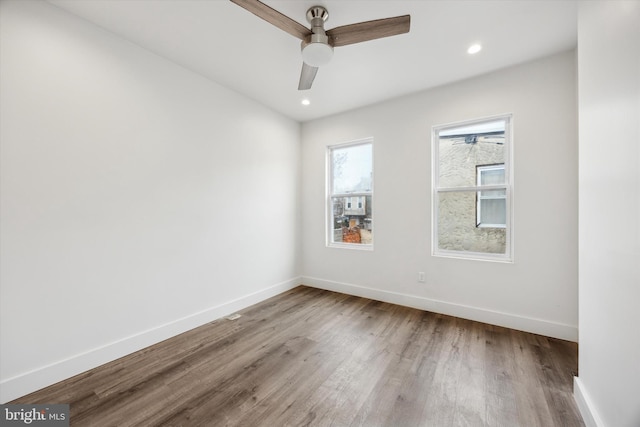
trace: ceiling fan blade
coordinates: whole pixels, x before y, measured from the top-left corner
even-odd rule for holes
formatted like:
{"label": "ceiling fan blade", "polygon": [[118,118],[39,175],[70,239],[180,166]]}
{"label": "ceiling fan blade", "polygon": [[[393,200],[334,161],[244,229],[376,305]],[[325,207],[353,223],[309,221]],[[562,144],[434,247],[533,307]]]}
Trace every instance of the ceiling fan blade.
{"label": "ceiling fan blade", "polygon": [[298,90],[306,90],[310,89],[315,78],[316,74],[318,70],[318,67],[313,67],[303,62],[300,79],[299,83]]}
{"label": "ceiling fan blade", "polygon": [[408,33],[410,29],[410,15],[403,15],[403,16],[374,20],[337,27],[327,31],[326,33],[329,38],[329,43],[335,47],[357,43],[400,34]]}
{"label": "ceiling fan blade", "polygon": [[302,40],[311,35],[311,30],[301,24],[261,2],[257,0],[230,0],[234,3],[288,33]]}

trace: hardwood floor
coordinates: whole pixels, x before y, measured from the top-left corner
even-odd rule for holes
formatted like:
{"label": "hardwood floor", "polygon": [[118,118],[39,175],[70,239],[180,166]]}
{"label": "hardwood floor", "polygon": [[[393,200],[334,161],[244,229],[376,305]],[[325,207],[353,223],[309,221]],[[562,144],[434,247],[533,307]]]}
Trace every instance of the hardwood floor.
{"label": "hardwood floor", "polygon": [[572,396],[572,378],[577,372],[577,344],[433,313],[306,287],[300,287],[241,311],[242,317],[235,321],[221,319],[19,399],[11,403],[71,403],[71,426],[393,426],[514,426],[584,426]]}

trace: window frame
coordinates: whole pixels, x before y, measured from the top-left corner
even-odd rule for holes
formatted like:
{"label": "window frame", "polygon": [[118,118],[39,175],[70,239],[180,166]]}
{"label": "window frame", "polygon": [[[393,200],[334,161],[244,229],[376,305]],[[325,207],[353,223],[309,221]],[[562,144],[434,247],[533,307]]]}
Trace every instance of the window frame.
{"label": "window frame", "polygon": [[[432,156],[431,215],[431,236],[432,246],[431,255],[437,257],[456,258],[472,260],[491,261],[514,263],[513,239],[514,217],[513,200],[514,184],[513,161],[513,114],[506,113],[497,115],[437,125],[432,126],[431,133]],[[505,231],[505,252],[500,254],[446,249],[439,249],[438,223],[439,199],[440,194],[451,192],[476,192],[476,198],[479,191],[488,191],[490,190],[505,190],[506,206],[506,223],[504,227]],[[476,181],[476,186],[452,187],[439,187],[440,166],[439,157],[440,133],[451,129],[479,124],[499,120],[503,120],[505,124],[504,160],[505,184],[496,185],[478,186]]]}
{"label": "window frame", "polygon": [[[332,248],[338,248],[358,250],[373,250],[375,235],[373,223],[374,213],[374,167],[375,163],[374,154],[374,141],[372,136],[365,138],[326,146],[326,195],[325,199],[326,211],[325,229],[326,242],[326,246]],[[334,150],[363,145],[370,145],[371,149],[371,190],[368,192],[359,192],[333,193],[333,169],[332,154]],[[332,199],[336,197],[367,197],[368,195],[371,200],[371,208],[370,227],[372,235],[371,238],[371,243],[359,243],[337,242],[333,242],[334,224],[334,216]]]}

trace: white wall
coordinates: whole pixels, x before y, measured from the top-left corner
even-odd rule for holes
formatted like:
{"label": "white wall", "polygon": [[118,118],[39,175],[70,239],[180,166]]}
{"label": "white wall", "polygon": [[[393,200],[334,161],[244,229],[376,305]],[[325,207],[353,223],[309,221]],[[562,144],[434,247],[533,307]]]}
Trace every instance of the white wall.
{"label": "white wall", "polygon": [[[575,52],[568,52],[512,68],[339,115],[303,124],[303,193],[302,198],[304,283],[317,286],[577,341],[577,314],[578,253],[577,242],[578,172]],[[431,126],[489,116],[513,112],[515,195],[515,231],[514,264],[431,257],[430,232],[431,151],[430,146]],[[373,204],[374,252],[325,247],[325,146],[371,136],[374,138],[374,199]],[[419,270],[426,272],[426,284],[416,282]]]}
{"label": "white wall", "polygon": [[587,426],[640,427],[640,305],[640,1],[583,2],[580,6],[578,36],[580,168],[579,287],[580,332],[579,373],[574,392]]}
{"label": "white wall", "polygon": [[1,186],[0,214],[1,380],[2,403],[11,399],[216,318],[296,285],[300,271],[299,246],[300,124],[41,1],[2,1],[0,6]]}

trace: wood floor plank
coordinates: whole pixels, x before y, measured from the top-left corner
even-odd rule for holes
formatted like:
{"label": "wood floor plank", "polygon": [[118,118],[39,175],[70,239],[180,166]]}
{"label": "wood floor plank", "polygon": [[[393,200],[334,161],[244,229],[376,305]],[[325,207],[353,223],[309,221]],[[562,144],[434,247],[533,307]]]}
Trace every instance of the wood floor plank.
{"label": "wood floor plank", "polygon": [[486,379],[484,373],[485,343],[483,337],[482,324],[465,321],[460,325],[462,340],[460,349],[461,361],[459,375],[460,379],[457,383],[455,415],[453,421],[454,425],[471,426],[486,425],[486,410],[485,383]]}
{"label": "wood floor plank", "polygon": [[572,397],[572,381],[577,372],[577,344],[569,342],[338,293],[301,286],[241,311],[239,320],[220,319],[24,397],[11,403],[70,403],[72,426],[368,426],[438,426],[578,427],[584,426]]}
{"label": "wood floor plank", "polygon": [[514,383],[517,379],[515,373],[511,371],[510,354],[510,346],[506,329],[491,327],[485,330],[485,377],[486,421],[487,425],[511,427],[520,425],[516,397],[516,388]]}

